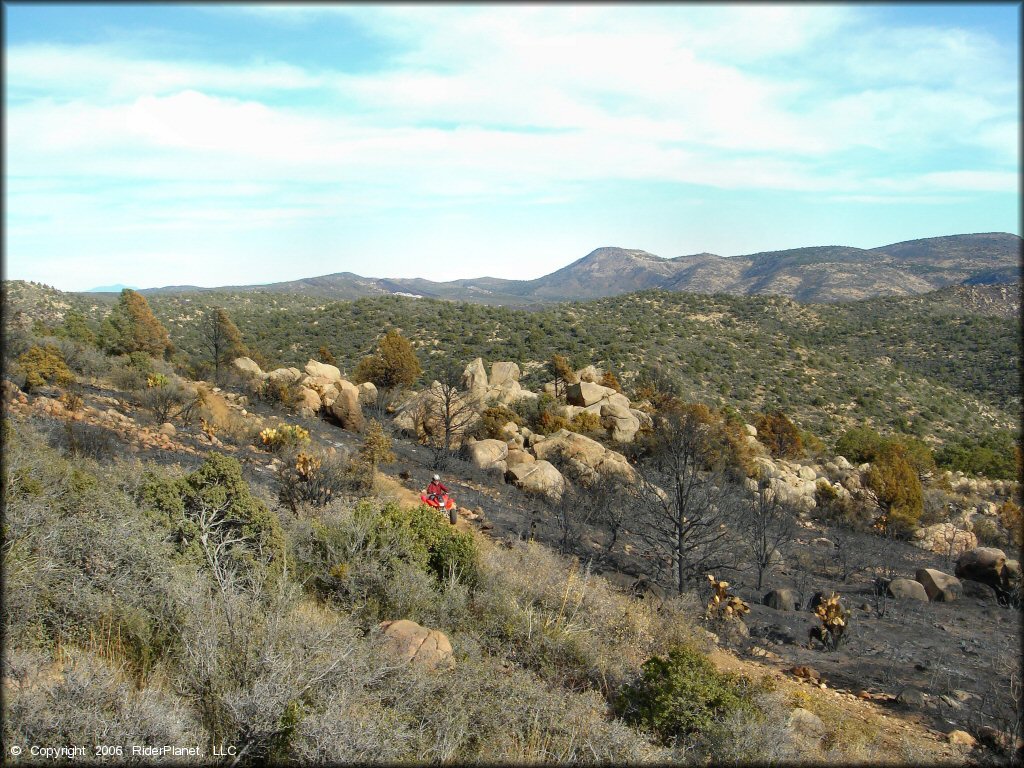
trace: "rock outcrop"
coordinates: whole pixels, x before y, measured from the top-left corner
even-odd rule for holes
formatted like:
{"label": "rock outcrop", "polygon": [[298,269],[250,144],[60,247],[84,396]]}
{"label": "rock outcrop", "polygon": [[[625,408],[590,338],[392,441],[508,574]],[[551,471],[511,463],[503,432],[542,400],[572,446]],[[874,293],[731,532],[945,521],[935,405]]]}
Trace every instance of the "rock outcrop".
{"label": "rock outcrop", "polygon": [[911,542],[914,546],[924,550],[941,554],[950,554],[957,556],[968,550],[976,548],[978,543],[976,535],[970,531],[962,529],[949,522],[941,522],[914,531]]}
{"label": "rock outcrop", "polygon": [[635,472],[622,454],[610,450],[591,438],[563,429],[545,438],[534,436],[531,442],[531,448],[537,459],[551,462],[564,467],[574,478],[586,484],[594,482],[603,477],[616,477],[630,482],[635,480]]}
{"label": "rock outcrop", "polygon": [[615,441],[625,443],[632,442],[636,433],[640,427],[640,420],[628,407],[624,407],[619,403],[610,403],[600,405],[601,424],[608,432],[610,438]]}

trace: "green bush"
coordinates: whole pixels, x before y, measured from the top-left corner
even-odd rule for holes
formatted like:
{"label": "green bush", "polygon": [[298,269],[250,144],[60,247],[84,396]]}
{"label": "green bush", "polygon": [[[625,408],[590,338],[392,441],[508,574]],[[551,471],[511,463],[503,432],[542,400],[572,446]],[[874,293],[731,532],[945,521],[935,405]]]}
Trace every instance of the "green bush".
{"label": "green bush", "polygon": [[879,433],[870,427],[865,426],[850,429],[840,437],[836,444],[835,449],[836,454],[843,456],[855,464],[873,461],[881,449],[885,441]]}
{"label": "green bush", "polygon": [[[177,521],[176,538],[184,550],[200,561],[207,560],[200,539],[205,531],[213,539],[241,538],[227,553],[228,561],[249,566],[263,564],[276,571],[283,566],[284,539],[278,518],[258,499],[254,497],[242,476],[241,467],[236,459],[222,454],[210,453],[200,468],[185,477],[179,484],[183,514]],[[166,498],[174,492],[165,487],[148,490],[154,496],[164,495],[160,503],[165,509],[177,510],[177,503]],[[215,530],[209,529],[209,522],[221,519]]]}
{"label": "green bush", "polygon": [[1000,430],[976,441],[965,438],[958,438],[949,442],[941,449],[936,457],[936,464],[945,469],[958,470],[968,474],[981,475],[996,479],[1016,479],[1018,471],[1016,457],[1019,450],[1013,433],[1008,430]]}
{"label": "green bush", "polygon": [[639,678],[622,690],[617,698],[617,707],[621,716],[629,723],[654,733],[665,743],[697,735],[705,736],[718,728],[725,719],[744,709],[753,709],[751,683],[746,679],[717,671],[705,655],[689,647],[677,647],[670,651],[667,658],[655,656],[644,663]]}
{"label": "green bush", "polygon": [[512,422],[519,426],[525,425],[525,420],[517,413],[504,405],[496,405],[484,409],[481,415],[481,420],[478,427],[479,439],[504,439],[501,430],[506,423]]}
{"label": "green bush", "polygon": [[[452,526],[434,510],[426,506],[410,509],[401,508],[395,504],[387,504],[376,516],[373,535],[379,539],[401,542],[405,558],[424,570],[433,574],[439,581],[447,578],[452,569],[459,580],[470,585],[477,581],[476,550],[472,535],[458,530]],[[356,510],[365,514],[370,507],[363,505]]]}
{"label": "green bush", "polygon": [[601,429],[601,422],[600,418],[597,414],[586,411],[581,411],[574,416],[569,423],[568,427],[571,431],[583,434],[597,431]]}
{"label": "green bush", "polygon": [[59,350],[53,344],[47,344],[41,347],[36,345],[31,347],[18,358],[17,363],[18,367],[25,376],[25,390],[27,391],[50,384],[55,384],[59,386],[66,386],[74,381],[74,375],[67,366]]}
{"label": "green bush", "polygon": [[867,479],[869,488],[873,491],[885,511],[886,525],[891,526],[899,533],[904,534],[914,529],[917,525],[923,511],[923,492],[921,483],[902,446],[895,443],[884,443],[880,452],[872,463]]}

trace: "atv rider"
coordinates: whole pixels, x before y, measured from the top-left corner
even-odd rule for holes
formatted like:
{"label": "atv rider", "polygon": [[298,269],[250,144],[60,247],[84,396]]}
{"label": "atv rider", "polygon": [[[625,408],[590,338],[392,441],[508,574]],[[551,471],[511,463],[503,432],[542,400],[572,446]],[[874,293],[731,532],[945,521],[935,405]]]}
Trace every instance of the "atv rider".
{"label": "atv rider", "polygon": [[434,474],[431,482],[427,487],[426,492],[429,498],[441,505],[443,496],[448,493],[448,488],[440,482],[440,478],[438,474]]}

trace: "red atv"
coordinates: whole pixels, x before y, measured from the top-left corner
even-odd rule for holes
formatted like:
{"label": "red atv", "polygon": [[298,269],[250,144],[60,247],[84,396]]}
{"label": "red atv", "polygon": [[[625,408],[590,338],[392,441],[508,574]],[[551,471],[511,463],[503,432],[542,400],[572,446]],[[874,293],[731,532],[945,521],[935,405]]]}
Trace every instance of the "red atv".
{"label": "red atv", "polygon": [[454,500],[449,497],[447,493],[441,494],[430,494],[423,492],[420,497],[423,503],[435,509],[447,512],[450,524],[455,525],[457,518],[457,506]]}

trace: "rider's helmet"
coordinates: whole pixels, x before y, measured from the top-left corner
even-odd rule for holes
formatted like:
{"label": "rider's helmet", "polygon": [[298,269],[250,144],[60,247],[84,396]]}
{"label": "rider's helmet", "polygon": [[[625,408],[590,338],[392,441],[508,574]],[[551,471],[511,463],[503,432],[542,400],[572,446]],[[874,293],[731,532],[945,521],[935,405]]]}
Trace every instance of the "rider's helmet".
{"label": "rider's helmet", "polygon": [[434,482],[435,481],[439,481],[440,479],[440,478],[438,474],[434,474],[432,478]]}

